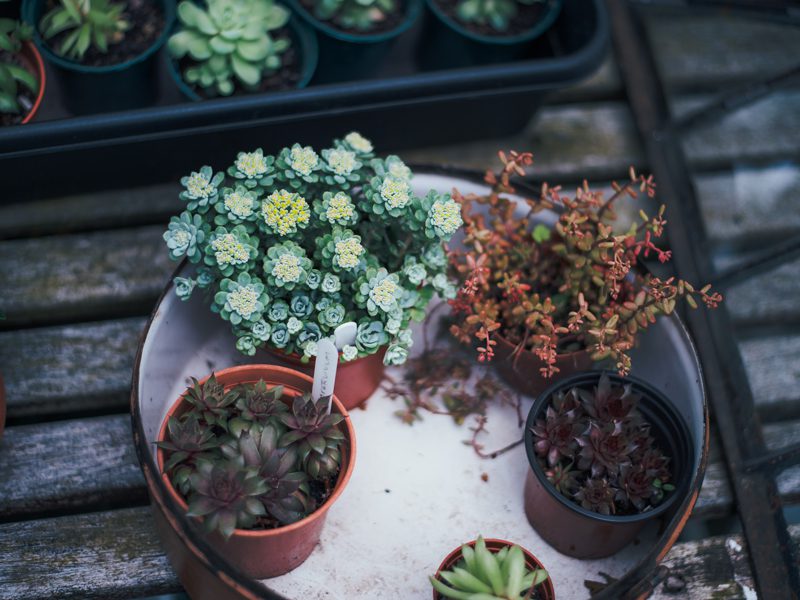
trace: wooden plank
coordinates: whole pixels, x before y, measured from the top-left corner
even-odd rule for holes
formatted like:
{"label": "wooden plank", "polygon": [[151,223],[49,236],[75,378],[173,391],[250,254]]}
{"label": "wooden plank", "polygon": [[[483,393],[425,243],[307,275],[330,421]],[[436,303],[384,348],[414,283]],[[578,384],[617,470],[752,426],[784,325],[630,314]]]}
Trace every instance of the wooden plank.
{"label": "wooden plank", "polygon": [[740,325],[779,325],[783,327],[800,322],[800,307],[797,302],[797,295],[800,290],[800,260],[796,259],[779,267],[747,280],[728,289],[725,294],[725,304],[733,319]]}
{"label": "wooden plank", "polygon": [[57,598],[65,600],[118,600],[179,591],[181,587],[159,544],[149,506],[128,509],[6,524],[0,526],[0,600],[41,600]]}
{"label": "wooden plank", "polygon": [[123,225],[127,227],[168,221],[169,215],[178,213],[184,203],[177,198],[180,188],[177,181],[165,184],[27,202],[19,204],[0,204],[0,239],[17,238],[27,236],[68,232],[89,229],[98,229]]}
{"label": "wooden plank", "polygon": [[559,104],[563,103],[621,99],[624,94],[620,77],[611,48],[609,48],[608,55],[596,72],[582,82],[555,93],[547,100],[548,104]]}
{"label": "wooden plank", "polygon": [[753,394],[765,418],[780,419],[797,414],[800,397],[800,335],[781,335],[740,341],[740,350]]}
{"label": "wooden plank", "polygon": [[672,91],[718,91],[723,87],[793,67],[800,52],[800,32],[797,28],[772,22],[733,16],[720,12],[712,14],[700,14],[686,10],[677,13],[646,9],[644,19],[661,77]]}
{"label": "wooden plank", "polygon": [[175,266],[169,259],[162,240],[163,226],[148,226],[137,228],[0,242],[0,279],[3,283],[3,295],[0,306],[7,316],[4,326],[87,318],[96,319],[114,315],[143,314],[149,311]]}
{"label": "wooden plank", "polygon": [[0,481],[5,482],[0,488],[0,520],[5,522],[38,516],[75,511],[87,512],[114,507],[142,504],[147,501],[144,479],[140,470],[132,442],[131,424],[129,415],[113,415],[8,428],[0,445]]}
{"label": "wooden plank", "polygon": [[113,321],[4,332],[0,332],[0,365],[3,371],[7,393],[8,415],[11,419],[51,416],[85,411],[122,410],[128,405],[132,367],[139,337],[146,321],[142,317]]}

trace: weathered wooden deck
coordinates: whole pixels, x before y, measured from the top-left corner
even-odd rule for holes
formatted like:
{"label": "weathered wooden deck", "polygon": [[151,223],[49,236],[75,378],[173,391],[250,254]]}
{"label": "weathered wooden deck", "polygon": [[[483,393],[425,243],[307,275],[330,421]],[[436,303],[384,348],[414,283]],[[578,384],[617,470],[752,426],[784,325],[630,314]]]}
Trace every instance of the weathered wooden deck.
{"label": "weathered wooden deck", "polygon": [[[0,599],[82,598],[127,599],[181,590],[154,532],[144,484],[131,441],[128,401],[134,352],[145,321],[172,268],[160,236],[168,216],[179,209],[176,183],[126,191],[51,199],[0,207],[0,307],[8,317],[0,325],[0,366],[6,379],[9,424],[0,447]],[[800,231],[800,206],[796,190],[800,181],[800,89],[788,89],[688,134],[684,139],[714,256],[725,265],[778,237]],[[452,164],[483,169],[502,148],[530,149],[536,154],[535,179],[574,184],[586,176],[600,183],[624,176],[628,166],[647,167],[612,59],[592,79],[553,98],[526,130],[516,136],[451,147],[426,148],[404,153],[408,162]],[[727,87],[791,65],[800,57],[800,30],[752,20],[699,16],[674,16],[652,12],[648,31],[677,114]],[[739,331],[739,345],[771,448],[800,438],[800,260],[729,290],[726,305]],[[665,560],[673,575],[656,591],[656,598],[753,598],[753,584],[744,543],[735,533],[678,543]],[[731,522],[736,510],[719,450],[714,446],[701,496],[692,517],[693,524]],[[800,467],[783,473],[779,485],[786,504],[800,501]],[[800,527],[792,526],[792,537],[800,540]]]}

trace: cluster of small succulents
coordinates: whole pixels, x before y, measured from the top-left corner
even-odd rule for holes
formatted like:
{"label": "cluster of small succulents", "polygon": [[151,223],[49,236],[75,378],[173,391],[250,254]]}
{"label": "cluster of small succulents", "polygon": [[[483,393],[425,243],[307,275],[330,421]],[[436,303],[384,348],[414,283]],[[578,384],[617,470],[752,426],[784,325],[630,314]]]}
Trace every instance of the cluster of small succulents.
{"label": "cluster of small succulents", "polygon": [[538,419],[532,429],[535,450],[540,464],[549,480],[560,493],[587,509],[604,515],[641,513],[660,504],[667,493],[674,490],[668,457],[658,448],[650,432],[650,426],[637,408],[640,398],[629,385],[613,385],[605,373],[593,390],[576,387],[554,395],[548,404],[543,419]]}
{"label": "cluster of small succulents", "polygon": [[235,529],[271,528],[292,523],[313,512],[317,504],[331,491],[342,462],[341,447],[346,438],[338,427],[343,418],[339,413],[327,414],[328,396],[314,402],[308,394],[296,396],[290,405],[284,402],[283,386],[268,387],[263,381],[253,384],[240,384],[227,391],[212,375],[204,384],[195,381],[184,397],[190,408],[185,413],[168,418],[166,439],[157,445],[167,453],[164,468],[176,490],[187,499],[189,516],[202,517],[207,531],[216,530],[228,539]]}
{"label": "cluster of small succulents", "polygon": [[65,31],[69,32],[55,50],[59,55],[80,61],[92,46],[99,52],[105,53],[110,45],[118,43],[124,39],[125,32],[130,28],[130,23],[125,19],[124,12],[126,8],[126,3],[113,3],[109,0],[58,0],[58,4],[45,14],[40,21],[40,30],[44,39],[50,39]]}
{"label": "cluster of small succulents", "polygon": [[197,85],[210,94],[231,95],[234,91],[237,82],[246,89],[255,89],[266,75],[277,71],[281,68],[283,60],[282,56],[291,44],[288,38],[275,39],[274,32],[287,24],[290,15],[287,9],[270,0],[206,0],[205,7],[191,0],[183,0],[178,6],[177,13],[181,28],[169,38],[167,47],[172,57],[178,60],[188,57],[189,61],[183,71],[183,77],[187,83]]}
{"label": "cluster of small succulents", "polygon": [[543,4],[549,0],[461,0],[456,7],[456,14],[460,20],[466,23],[473,23],[479,25],[487,25],[499,32],[506,32],[512,20],[518,15],[519,5]]}
{"label": "cluster of small succulents", "polygon": [[430,577],[430,581],[435,590],[444,597],[459,600],[523,600],[531,597],[531,590],[547,580],[549,574],[543,569],[530,569],[526,563],[525,556],[519,545],[505,546],[497,552],[490,551],[482,537],[478,537],[474,548],[466,543],[461,549],[462,559],[450,570],[442,571],[438,574],[441,579]]}
{"label": "cluster of small succulents", "polygon": [[387,15],[397,9],[398,3],[394,0],[313,0],[313,14],[322,21],[331,21],[341,28],[362,31],[368,31],[374,28],[386,19]]}
{"label": "cluster of small succulents", "polygon": [[[561,194],[561,188],[543,185],[539,197],[523,197],[518,203],[508,195],[516,192],[510,178],[523,175],[533,160],[531,153],[499,153],[503,166],[499,174],[488,170],[485,179],[491,190],[484,195],[455,196],[464,206],[466,250],[453,250],[449,256],[462,286],[452,306],[459,320],[450,328],[454,336],[467,345],[478,341],[478,360],[492,360],[498,335],[516,347],[514,352],[531,351],[542,361],[541,374],[549,378],[558,372],[557,354],[585,349],[595,361],[610,359],[623,376],[631,370],[630,353],[639,332],[655,322],[658,315],[672,313],[681,298],[694,309],[701,302],[713,309],[723,298],[707,285],[698,290],[685,280],[659,278],[638,267],[645,258],[656,258],[662,263],[670,261],[671,253],[656,246],[666,224],[664,205],[653,217],[640,210],[640,220],[621,233],[615,231],[615,203],[624,196],[656,195],[652,177],[638,176],[631,167],[629,183],[613,184],[614,194],[608,197],[584,184],[573,197]],[[542,210],[560,210],[553,229],[541,224],[534,227],[531,217]],[[527,211],[527,217],[520,218],[516,210]]]}
{"label": "cluster of small succulents", "polygon": [[461,224],[460,207],[449,195],[431,191],[423,197],[413,195],[410,170],[398,157],[376,158],[370,141],[354,131],[321,152],[296,144],[273,155],[264,155],[261,149],[240,155],[226,173],[215,173],[207,166],[182,179],[187,210],[172,219],[164,236],[171,258],[185,258],[198,265],[194,276],[175,280],[177,295],[186,300],[196,288],[209,290],[212,310],[231,323],[240,352],[250,355],[263,345],[308,359],[316,354],[316,343],[346,321],[357,323],[356,345],[343,347],[341,360],[350,360],[386,349],[384,362],[389,365],[405,363],[412,340],[410,321],[423,319],[425,308],[435,292],[450,298],[456,293],[446,275],[447,260],[444,245]]}
{"label": "cluster of small succulents", "polygon": [[[9,60],[0,60],[0,113],[20,114],[25,107],[20,105],[19,96],[20,86],[24,86],[33,93],[38,92],[39,83],[36,77],[25,69]],[[0,49],[12,55],[20,52],[24,41],[29,40],[32,34],[32,28],[27,24],[10,19],[0,19]]]}

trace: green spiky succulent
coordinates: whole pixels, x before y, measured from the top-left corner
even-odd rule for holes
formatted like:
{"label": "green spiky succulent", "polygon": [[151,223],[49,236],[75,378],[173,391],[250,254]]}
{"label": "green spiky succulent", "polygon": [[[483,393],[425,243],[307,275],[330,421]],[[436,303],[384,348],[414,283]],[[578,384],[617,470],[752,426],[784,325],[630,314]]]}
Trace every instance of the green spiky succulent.
{"label": "green spiky succulent", "polygon": [[439,572],[438,577],[429,577],[432,586],[443,597],[458,600],[522,600],[530,597],[529,591],[547,580],[549,574],[543,569],[530,569],[526,563],[525,556],[519,545],[505,546],[496,553],[488,549],[483,538],[479,536],[475,544],[474,548],[468,544],[463,545],[461,551],[461,561],[450,570]]}
{"label": "green spiky succulent", "polygon": [[331,21],[340,28],[362,31],[368,31],[376,27],[398,8],[396,0],[314,0],[313,5],[313,15],[323,21]]}
{"label": "green spiky succulent", "polygon": [[102,53],[106,53],[110,45],[120,43],[124,38],[125,32],[130,28],[130,24],[124,17],[126,3],[113,3],[108,0],[59,0],[58,4],[44,15],[38,26],[44,39],[49,40],[63,32],[69,32],[54,50],[60,56],[80,61],[91,47]]}
{"label": "green spiky succulent", "polygon": [[[0,60],[0,113],[21,114],[24,108],[19,101],[20,86],[24,86],[34,94],[38,92],[40,83],[35,76],[22,67],[7,60]],[[32,34],[32,28],[25,23],[9,19],[0,19],[0,49],[12,55],[20,52],[22,48],[22,43],[30,39]]]}
{"label": "green spiky succulent", "polygon": [[463,0],[457,5],[456,14],[461,21],[478,25],[487,25],[499,32],[505,32],[513,19],[517,16],[520,5],[542,4],[548,0]]}
{"label": "green spiky succulent", "polygon": [[242,87],[248,90],[256,89],[264,77],[279,70],[282,64],[282,54],[289,48],[289,38],[275,39],[274,32],[286,25],[289,19],[289,11],[270,0],[207,0],[204,7],[190,0],[183,0],[178,6],[177,13],[181,27],[168,41],[168,50],[174,59],[180,60],[186,57],[189,61],[182,74],[185,81],[201,88],[209,95],[229,96],[235,91],[237,82]]}
{"label": "green spiky succulent", "polygon": [[345,436],[338,428],[343,419],[341,414],[327,414],[327,398],[314,403],[308,394],[296,397],[290,406],[283,386],[271,386],[262,381],[237,385],[227,390],[213,375],[201,384],[196,379],[184,395],[188,410],[169,419],[165,439],[156,444],[165,452],[164,469],[174,487],[188,502],[190,516],[201,517],[208,531],[215,530],[227,538],[238,528],[263,529],[294,523],[314,511],[320,499],[320,489],[332,490],[342,464],[342,445],[346,443]]}

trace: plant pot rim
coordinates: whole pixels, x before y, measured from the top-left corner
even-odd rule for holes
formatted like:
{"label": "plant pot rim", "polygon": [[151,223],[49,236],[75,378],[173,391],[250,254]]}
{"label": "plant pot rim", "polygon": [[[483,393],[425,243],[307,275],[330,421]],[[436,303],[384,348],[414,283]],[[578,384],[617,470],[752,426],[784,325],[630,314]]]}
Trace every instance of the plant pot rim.
{"label": "plant pot rim", "polygon": [[144,52],[124,62],[110,65],[96,66],[90,66],[62,57],[55,53],[41,36],[38,21],[35,17],[39,6],[44,4],[45,0],[23,0],[22,13],[23,19],[32,25],[35,44],[48,61],[62,68],[73,71],[95,75],[111,73],[127,69],[146,60],[159,51],[166,41],[174,24],[176,11],[174,0],[153,0],[163,7],[164,25],[162,32]]}
{"label": "plant pot rim", "polygon": [[[546,569],[541,561],[535,555],[520,544],[499,538],[484,538],[484,542],[489,546],[493,545],[503,547],[505,546],[510,547],[516,545],[520,547],[527,559],[534,563],[540,568],[546,571]],[[460,545],[448,553],[437,569],[435,576],[438,580],[441,572],[457,562],[457,559],[461,557],[462,547],[465,544],[473,547],[477,544],[477,539],[473,540]],[[547,587],[552,597],[555,597],[554,587],[548,571],[548,578],[541,585]],[[434,588],[433,593],[433,600],[437,600],[442,597]]]}
{"label": "plant pot rim", "polygon": [[[311,356],[307,362],[302,362],[302,358],[297,352],[285,353],[280,349],[266,344],[263,348],[265,352],[278,357],[283,360],[290,363],[300,365],[304,367],[309,367],[315,364],[315,356]],[[377,355],[384,355],[388,347],[388,343],[379,347],[376,352],[355,359],[350,361],[345,361],[339,360],[338,365],[339,368],[354,364],[360,361],[373,358]]]}
{"label": "plant pot rim", "polygon": [[563,0],[547,0],[547,6],[543,17],[529,30],[513,36],[506,36],[500,35],[494,36],[475,33],[456,20],[452,18],[441,9],[435,0],[425,0],[429,8],[439,20],[461,35],[473,41],[485,44],[504,46],[514,45],[530,41],[539,36],[551,26],[560,13]]}
{"label": "plant pot rim", "polygon": [[[293,523],[270,529],[253,530],[236,528],[233,535],[240,537],[250,537],[257,538],[272,537],[302,528],[308,523],[326,514],[328,510],[343,492],[352,475],[354,469],[356,449],[355,431],[347,411],[335,395],[332,401],[336,409],[344,418],[345,435],[349,445],[346,464],[340,467],[340,473],[331,495],[310,514]],[[311,384],[313,381],[311,377],[289,368],[264,364],[251,364],[232,367],[213,372],[216,376],[234,374],[267,368],[278,376],[290,374]],[[173,486],[167,474],[163,472],[164,450],[157,447],[156,463],[163,483],[168,493],[184,512],[188,511],[188,504]],[[164,441],[168,419],[184,401],[184,393],[171,405],[162,422],[156,440]],[[199,381],[206,382],[210,375]],[[240,383],[247,383],[245,379]]]}
{"label": "plant pot rim", "polygon": [[[295,89],[302,89],[306,87],[314,76],[317,67],[319,56],[318,42],[315,35],[306,28],[293,13],[286,26],[294,37],[299,46],[301,59],[300,70],[301,76],[295,88],[288,90],[274,91],[266,90],[259,92],[250,92],[243,94],[233,94],[229,96],[203,96],[195,91],[182,77],[177,61],[167,54],[166,59],[168,69],[173,80],[180,91],[185,97],[193,101],[209,101],[239,97],[258,94],[269,94],[290,92]],[[178,29],[177,19],[168,32],[169,37]]]}
{"label": "plant pot rim", "polygon": [[31,60],[36,71],[35,74],[39,83],[39,87],[36,98],[31,108],[21,122],[21,124],[26,124],[30,122],[37,113],[42,102],[46,85],[46,74],[42,57],[35,45],[30,41],[24,41],[22,49],[20,53],[25,55]]}
{"label": "plant pot rim", "polygon": [[[629,375],[623,377],[614,372],[606,370],[593,370],[574,374],[559,381],[550,386],[539,395],[532,406],[526,420],[524,435],[524,445],[530,467],[544,489],[562,504],[571,510],[591,519],[611,524],[634,523],[648,520],[667,512],[677,501],[690,479],[683,473],[674,475],[675,490],[660,504],[650,510],[630,515],[604,515],[584,508],[559,492],[547,478],[539,463],[532,442],[533,435],[531,430],[536,419],[552,395],[561,389],[597,381],[603,373],[607,374],[615,385],[624,382],[632,384],[634,389],[647,395],[653,400],[669,408],[676,418],[677,426],[684,438],[690,442],[691,438],[688,428],[682,417],[674,410],[665,395],[643,380]],[[691,469],[694,452],[689,443],[689,457],[683,470]],[[676,457],[670,456],[670,460],[674,462]]]}
{"label": "plant pot rim", "polygon": [[320,20],[307,10],[300,0],[287,0],[296,13],[307,23],[322,34],[340,41],[356,44],[372,44],[386,41],[398,36],[409,29],[418,17],[422,9],[423,0],[405,0],[406,9],[404,19],[393,29],[377,33],[353,34],[337,28],[325,21]]}

